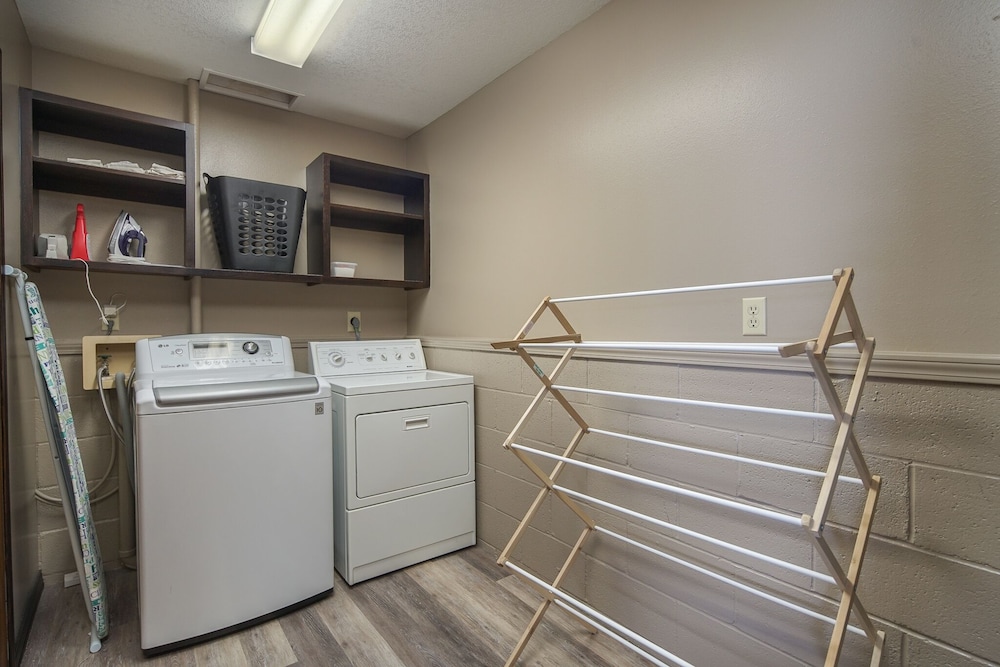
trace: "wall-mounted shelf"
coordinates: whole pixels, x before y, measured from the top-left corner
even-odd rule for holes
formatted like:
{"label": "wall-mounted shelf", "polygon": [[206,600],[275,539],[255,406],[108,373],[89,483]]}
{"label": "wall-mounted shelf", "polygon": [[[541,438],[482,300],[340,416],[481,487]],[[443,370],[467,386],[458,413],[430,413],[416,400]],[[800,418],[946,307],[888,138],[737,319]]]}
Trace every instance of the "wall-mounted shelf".
{"label": "wall-mounted shelf", "polygon": [[[81,269],[79,262],[35,257],[35,240],[45,226],[39,215],[38,192],[50,192],[101,198],[128,203],[144,203],[180,209],[182,221],[178,233],[183,235],[181,265],[120,265],[104,262],[94,262],[91,267],[101,271],[158,275],[180,275],[194,265],[194,243],[197,181],[194,175],[194,131],[190,124],[127,111],[28,89],[20,89],[21,114],[22,234],[21,244],[22,264],[34,268]],[[168,156],[183,166],[184,180],[73,163],[42,154],[40,148],[41,135],[53,135],[73,141],[96,142],[108,150],[130,149]]]}
{"label": "wall-mounted shelf", "polygon": [[[325,284],[413,289],[429,287],[429,178],[426,174],[322,153],[307,169],[308,191],[308,272],[304,274],[196,267],[195,244],[199,181],[194,172],[194,130],[189,124],[22,88],[20,92],[22,145],[22,223],[21,246],[22,266],[33,269],[84,270],[79,261],[37,257],[35,245],[39,233],[50,230],[41,218],[38,195],[43,192],[107,199],[113,202],[150,204],[180,210],[182,221],[176,233],[184,235],[179,263],[116,263],[97,260],[88,262],[91,271],[122,274],[174,276],[312,284]],[[330,273],[331,228],[388,234],[402,239],[404,266],[401,279],[336,277]],[[50,134],[74,142],[97,142],[96,150],[117,154],[123,149],[166,155],[183,166],[184,180],[75,163],[42,152],[39,137]],[[349,186],[401,199],[401,212],[330,203],[332,186]]]}
{"label": "wall-mounted shelf", "polygon": [[[311,274],[322,274],[324,283],[389,287],[412,289],[430,287],[430,250],[429,175],[421,173],[325,153],[318,156],[307,168],[307,189],[308,269]],[[343,229],[397,235],[401,237],[403,249],[403,279],[357,278],[331,276],[331,229]],[[362,207],[333,202],[333,190],[339,185],[401,200],[401,211]]]}

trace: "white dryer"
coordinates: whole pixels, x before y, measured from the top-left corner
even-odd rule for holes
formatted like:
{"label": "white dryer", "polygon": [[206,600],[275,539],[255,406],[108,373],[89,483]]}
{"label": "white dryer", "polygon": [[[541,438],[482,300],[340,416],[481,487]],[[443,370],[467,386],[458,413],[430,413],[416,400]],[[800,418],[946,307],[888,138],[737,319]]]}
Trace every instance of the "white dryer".
{"label": "white dryer", "polygon": [[335,562],[337,571],[351,585],[476,543],[473,376],[427,370],[420,340],[405,340],[309,342],[309,370],[331,383],[333,412]]}
{"label": "white dryer", "polygon": [[322,379],[294,371],[291,347],[286,337],[242,334],[202,334],[143,339],[137,342],[135,392],[136,520],[141,648],[148,654],[206,639],[274,616],[328,594],[334,586],[330,388]]}

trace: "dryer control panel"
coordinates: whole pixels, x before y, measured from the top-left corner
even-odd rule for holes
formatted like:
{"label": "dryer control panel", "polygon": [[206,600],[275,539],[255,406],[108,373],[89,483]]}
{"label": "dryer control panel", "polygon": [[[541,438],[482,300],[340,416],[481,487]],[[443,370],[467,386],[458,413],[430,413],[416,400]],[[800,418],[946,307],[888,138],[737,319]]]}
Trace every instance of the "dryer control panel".
{"label": "dryer control panel", "polygon": [[324,377],[425,370],[426,366],[421,344],[418,339],[404,339],[400,340],[368,341],[343,341],[309,342],[309,372]]}
{"label": "dryer control panel", "polygon": [[136,368],[137,376],[177,371],[199,371],[251,369],[295,370],[287,337],[249,334],[201,334],[169,336],[141,340],[136,343]]}

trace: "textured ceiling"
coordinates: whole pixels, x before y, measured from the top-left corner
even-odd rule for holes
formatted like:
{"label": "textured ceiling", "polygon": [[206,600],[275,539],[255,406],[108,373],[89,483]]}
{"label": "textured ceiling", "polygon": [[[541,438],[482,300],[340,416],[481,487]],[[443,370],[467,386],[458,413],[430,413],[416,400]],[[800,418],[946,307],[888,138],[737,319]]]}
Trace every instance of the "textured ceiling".
{"label": "textured ceiling", "polygon": [[267,5],[267,0],[16,0],[31,45],[144,74],[180,82],[201,76],[204,69],[302,95],[293,110],[402,138],[420,129],[605,5],[609,0],[346,0],[301,70],[250,54],[250,40]]}

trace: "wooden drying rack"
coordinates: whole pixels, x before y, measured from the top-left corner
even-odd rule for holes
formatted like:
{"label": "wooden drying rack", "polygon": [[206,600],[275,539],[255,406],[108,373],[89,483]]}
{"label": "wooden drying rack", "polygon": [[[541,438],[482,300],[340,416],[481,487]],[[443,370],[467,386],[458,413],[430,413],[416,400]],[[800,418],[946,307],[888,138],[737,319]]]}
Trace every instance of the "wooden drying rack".
{"label": "wooden drying rack", "polygon": [[[848,630],[867,637],[872,644],[871,666],[879,665],[886,634],[875,627],[857,595],[858,582],[872,526],[881,479],[870,472],[852,428],[875,348],[875,338],[866,338],[850,290],[855,271],[848,267],[823,276],[688,287],[557,299],[545,298],[513,339],[494,343],[493,348],[515,351],[540,379],[542,386],[503,443],[543,484],[497,561],[526,579],[542,594],[542,600],[506,664],[514,666],[550,605],[555,604],[575,617],[591,632],[601,631],[657,665],[691,665],[680,658],[561,590],[561,584],[591,534],[599,532],[777,603],[833,625],[825,660],[826,667],[837,665]],[[816,338],[788,344],[656,343],[584,342],[560,309],[558,303],[753,287],[767,287],[831,281],[835,283],[833,298]],[[577,349],[620,350],[648,350],[713,353],[770,352],[785,357],[806,356],[830,408],[829,414],[624,393],[559,385],[556,381]],[[650,440],[591,427],[565,396],[573,392],[586,393],[834,421],[836,433],[826,471],[801,469],[724,453]],[[572,458],[585,435],[590,432],[679,450],[823,477],[813,513],[799,515],[743,503],[609,469]],[[618,478],[801,527],[810,536],[828,571],[816,572],[595,498],[556,484],[560,475],[570,464],[610,474]],[[837,586],[840,594],[835,617],[828,617],[732,580],[599,526],[579,501],[616,511]],[[585,525],[553,580],[547,583],[509,560],[542,504],[550,494],[566,505]],[[846,571],[824,535],[837,481],[863,485],[865,500]],[[516,443],[516,439],[547,395],[555,399],[579,427],[560,456]],[[846,403],[841,402],[826,362],[831,346],[850,343],[857,349],[859,358]],[[566,332],[560,335],[527,339],[529,331],[548,312]],[[527,349],[565,350],[550,374],[543,371]],[[851,456],[858,478],[841,475],[846,454]],[[533,456],[556,462],[548,472],[542,469]],[[839,333],[835,330],[844,316],[850,328]],[[852,610],[860,628],[849,624]]]}

